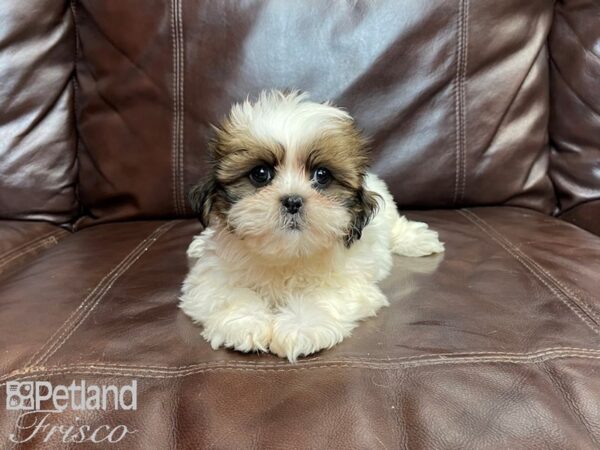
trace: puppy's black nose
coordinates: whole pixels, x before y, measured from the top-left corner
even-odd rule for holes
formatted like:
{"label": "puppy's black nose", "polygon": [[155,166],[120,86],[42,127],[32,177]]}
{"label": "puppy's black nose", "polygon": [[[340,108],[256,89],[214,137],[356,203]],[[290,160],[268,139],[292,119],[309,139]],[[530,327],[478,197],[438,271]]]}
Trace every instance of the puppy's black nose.
{"label": "puppy's black nose", "polygon": [[303,198],[298,195],[290,195],[288,196],[282,197],[281,201],[283,205],[286,209],[289,214],[295,214],[299,211],[303,204]]}

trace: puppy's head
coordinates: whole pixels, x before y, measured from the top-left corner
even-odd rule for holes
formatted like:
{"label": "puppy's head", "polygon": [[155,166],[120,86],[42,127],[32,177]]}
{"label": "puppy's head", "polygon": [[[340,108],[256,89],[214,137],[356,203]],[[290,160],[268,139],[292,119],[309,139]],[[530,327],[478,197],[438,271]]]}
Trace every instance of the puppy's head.
{"label": "puppy's head", "polygon": [[365,142],[347,113],[328,104],[309,102],[306,95],[294,92],[288,94],[272,91],[261,93],[257,101],[234,105],[228,117],[216,131],[216,136],[211,145],[213,171],[209,178],[194,188],[190,195],[192,206],[205,226],[212,220],[217,220],[246,244],[250,251],[266,256],[289,257],[307,256],[342,242],[348,246],[361,237],[362,230],[376,211],[377,201],[376,195],[364,189],[364,178],[368,163]]}

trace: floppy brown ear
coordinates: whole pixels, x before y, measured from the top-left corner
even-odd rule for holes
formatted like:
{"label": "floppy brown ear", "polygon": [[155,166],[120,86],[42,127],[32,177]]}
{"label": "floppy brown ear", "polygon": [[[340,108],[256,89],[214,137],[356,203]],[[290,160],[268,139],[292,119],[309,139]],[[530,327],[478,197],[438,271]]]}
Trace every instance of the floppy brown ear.
{"label": "floppy brown ear", "polygon": [[216,180],[212,177],[193,187],[189,193],[188,198],[193,211],[197,216],[199,220],[205,228],[209,225],[209,219],[213,204],[216,188]]}
{"label": "floppy brown ear", "polygon": [[381,198],[378,194],[361,188],[356,195],[354,204],[350,209],[352,218],[345,242],[346,247],[350,247],[352,243],[361,238],[363,229],[375,215],[379,208],[379,201]]}

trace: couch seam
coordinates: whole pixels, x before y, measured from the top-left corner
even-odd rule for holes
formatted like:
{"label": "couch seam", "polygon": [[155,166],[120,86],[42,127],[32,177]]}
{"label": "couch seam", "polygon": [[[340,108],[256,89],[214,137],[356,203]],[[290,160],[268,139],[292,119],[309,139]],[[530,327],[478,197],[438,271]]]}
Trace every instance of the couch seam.
{"label": "couch seam", "polygon": [[167,222],[154,230],[149,236],[144,239],[101,279],[92,290],[47,341],[44,345],[29,358],[25,366],[39,365],[47,360],[62,347],[70,337],[87,318],[115,283],[156,241],[161,236],[171,228],[177,222]]}
{"label": "couch seam", "polygon": [[453,196],[453,202],[456,203],[459,186],[459,175],[460,177],[459,167],[460,159],[459,154],[460,150],[459,139],[459,133],[458,129],[459,125],[458,90],[459,67],[461,48],[460,49],[461,43],[462,17],[461,10],[462,0],[458,0],[458,7],[456,31],[457,36],[456,38],[455,63],[455,74],[452,85],[454,100],[454,117],[455,121],[454,126],[454,134],[455,146],[454,150],[455,164],[455,174]]}
{"label": "couch seam", "polygon": [[178,40],[176,31],[175,16],[176,0],[171,0],[169,4],[170,12],[170,23],[172,47],[172,109],[173,113],[172,118],[171,161],[171,183],[172,197],[174,213],[177,215],[179,214],[179,202],[177,176],[177,162],[178,140],[178,125],[179,117],[178,98],[179,100],[178,91],[179,75],[178,71],[179,67],[178,60]]}
{"label": "couch seam", "polygon": [[564,359],[600,360],[600,355],[594,355],[564,352],[555,354],[541,355],[531,355],[517,358],[479,357],[443,359],[438,358],[418,361],[410,361],[390,363],[374,363],[358,362],[326,363],[315,365],[290,365],[283,368],[279,365],[267,366],[259,368],[255,366],[228,364],[217,366],[199,367],[175,371],[142,370],[110,368],[106,370],[99,366],[60,368],[54,369],[40,368],[40,372],[34,374],[34,369],[20,373],[15,373],[9,378],[0,383],[0,387],[11,381],[25,380],[29,379],[66,374],[75,374],[104,375],[138,377],[162,379],[179,378],[200,373],[229,370],[238,371],[263,372],[294,372],[318,369],[352,368],[358,369],[393,370],[423,367],[494,363],[519,364],[535,364]]}
{"label": "couch seam", "polygon": [[[571,355],[600,357],[600,350],[574,347],[552,347],[526,353],[508,352],[469,352],[438,354],[426,354],[393,358],[365,358],[343,357],[325,361],[312,359],[301,362],[300,366],[320,366],[330,364],[343,364],[347,363],[387,365],[392,364],[404,364],[414,362],[465,360],[512,360],[537,359],[552,356]],[[69,364],[61,366],[31,366],[13,371],[0,377],[0,382],[15,376],[39,371],[44,372],[62,370],[112,369],[119,370],[140,370],[149,372],[166,373],[184,372],[201,368],[218,367],[265,367],[273,369],[279,367],[291,367],[287,362],[274,362],[217,360],[203,362],[181,366],[158,366],[99,362],[82,364]]]}
{"label": "couch seam", "polygon": [[[506,356],[511,357],[516,355],[545,353],[571,351],[579,353],[586,353],[593,354],[600,353],[600,349],[573,347],[568,347],[561,346],[557,347],[551,347],[543,348],[526,353],[512,352],[483,351],[469,352],[461,352],[426,354],[415,355],[406,357],[390,357],[380,358],[353,356],[342,356],[341,358],[346,359],[372,361],[384,361],[407,360],[431,357],[446,357],[469,356],[484,356],[488,355],[501,356]],[[309,360],[312,361],[323,360],[319,357],[314,357]],[[222,362],[226,362],[224,359]]]}
{"label": "couch seam", "polygon": [[[512,244],[515,251],[519,253],[532,265],[540,271],[556,285],[562,290],[564,294],[570,297],[572,301],[591,317],[596,325],[598,325],[600,321],[600,316],[594,311],[593,307],[589,305],[577,295],[567,286],[555,277],[547,270],[531,257],[530,257],[523,251],[519,249],[516,245]],[[488,228],[509,243],[508,239],[503,236],[496,230],[473,212],[469,211],[472,214],[481,222],[485,224]]]}
{"label": "couch seam", "polygon": [[19,251],[28,246],[36,243],[41,240],[42,240],[61,234],[61,231],[67,233],[66,231],[62,230],[55,230],[45,234],[41,236],[36,236],[36,237],[25,242],[17,247],[7,251],[0,255],[0,264],[2,264],[7,257],[11,257],[14,253]]}
{"label": "couch seam", "polygon": [[466,117],[465,101],[466,97],[465,89],[467,65],[468,61],[467,51],[468,39],[468,26],[469,0],[459,0],[457,18],[456,73],[453,84],[453,88],[455,104],[455,176],[453,200],[454,205],[463,200],[466,187],[466,131],[465,127]]}
{"label": "couch seam", "polygon": [[56,245],[59,241],[54,237],[50,237],[36,243],[11,256],[0,263],[0,269],[17,259],[40,248],[44,248],[49,246],[50,243]]}
{"label": "couch seam", "polygon": [[[583,306],[584,302],[578,301],[569,294],[570,291],[565,291],[561,286],[556,284],[556,279],[548,276],[548,272],[544,270],[540,271],[541,267],[504,236],[472,211],[464,209],[456,211],[489,236],[515,259],[519,262],[544,285],[585,324],[594,332],[600,335],[600,330],[595,320],[595,314],[589,314],[589,307]],[[576,309],[578,308],[588,315],[588,319]],[[554,287],[550,284],[554,282]]]}
{"label": "couch seam", "polygon": [[183,165],[184,155],[184,136],[185,114],[184,107],[185,95],[184,91],[185,87],[185,60],[182,11],[183,7],[183,0],[178,0],[179,38],[179,53],[180,75],[179,93],[180,97],[179,101],[180,113],[180,131],[178,155],[178,165],[179,194],[180,206],[182,214],[185,215],[186,211],[186,205],[184,195],[184,169]]}
{"label": "couch seam", "polygon": [[0,256],[0,270],[11,262],[39,248],[48,248],[50,244],[55,245],[60,241],[57,237],[63,234],[68,234],[68,232],[61,230],[55,231],[27,242],[14,249],[7,252]]}
{"label": "couch seam", "polygon": [[468,155],[467,148],[467,137],[466,126],[467,118],[466,95],[467,70],[468,66],[468,51],[469,37],[468,28],[469,18],[470,0],[465,0],[465,14],[463,26],[463,61],[462,74],[463,80],[461,84],[462,110],[462,126],[461,130],[462,134],[462,181],[459,200],[463,202],[465,194],[467,179],[467,159]]}
{"label": "couch seam", "polygon": [[177,65],[176,60],[177,58],[174,21],[174,0],[169,3],[170,11],[170,20],[172,52],[172,103],[173,101],[172,107],[173,113],[172,117],[171,156],[171,185],[174,213],[178,214],[178,204],[175,178],[175,163],[174,163],[177,144],[177,137],[176,133],[177,127],[177,98],[176,94],[177,74]]}
{"label": "couch seam", "polygon": [[573,301],[582,309],[596,321],[600,322],[600,316],[594,311],[592,307],[583,300],[572,290],[555,277],[538,263],[533,259],[524,254],[531,263],[533,265],[542,272],[564,291],[564,293],[572,297]]}

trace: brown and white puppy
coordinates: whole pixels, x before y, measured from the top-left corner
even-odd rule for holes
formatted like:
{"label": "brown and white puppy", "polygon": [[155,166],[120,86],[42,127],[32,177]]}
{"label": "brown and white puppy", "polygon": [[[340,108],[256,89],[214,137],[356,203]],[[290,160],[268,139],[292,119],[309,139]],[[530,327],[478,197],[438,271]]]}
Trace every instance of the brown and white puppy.
{"label": "brown and white puppy", "polygon": [[359,320],[372,315],[388,301],[375,284],[389,274],[392,264],[392,252],[409,256],[421,256],[444,251],[436,233],[421,223],[408,221],[399,215],[385,184],[368,170],[368,157],[365,141],[347,112],[328,104],[310,102],[304,93],[262,92],[257,101],[234,105],[228,117],[217,130],[211,146],[213,170],[208,179],[193,189],[189,198],[206,230],[195,238],[187,251],[193,266],[184,282],[180,307],[195,321],[204,326],[203,335],[215,349],[222,345],[242,351],[270,351],[294,362],[298,357],[331,347],[348,336]]}

